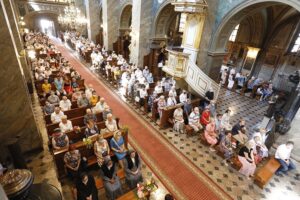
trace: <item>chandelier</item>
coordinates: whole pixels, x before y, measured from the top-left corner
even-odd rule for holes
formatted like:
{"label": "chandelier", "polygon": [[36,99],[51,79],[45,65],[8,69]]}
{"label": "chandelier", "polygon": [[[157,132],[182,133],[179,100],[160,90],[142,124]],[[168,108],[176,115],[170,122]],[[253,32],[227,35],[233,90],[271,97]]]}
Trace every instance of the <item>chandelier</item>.
{"label": "chandelier", "polygon": [[66,26],[72,29],[75,29],[86,24],[87,22],[86,18],[82,15],[80,9],[76,7],[75,6],[75,2],[72,0],[71,0],[69,4],[64,10],[64,15],[59,14],[58,19],[59,24]]}

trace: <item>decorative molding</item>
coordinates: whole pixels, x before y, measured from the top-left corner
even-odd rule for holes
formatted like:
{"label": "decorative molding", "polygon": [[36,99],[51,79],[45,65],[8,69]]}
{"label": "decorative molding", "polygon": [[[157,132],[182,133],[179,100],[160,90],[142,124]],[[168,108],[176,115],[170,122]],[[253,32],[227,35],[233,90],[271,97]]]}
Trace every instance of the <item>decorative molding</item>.
{"label": "decorative molding", "polygon": [[175,11],[179,12],[196,13],[205,13],[207,9],[208,5],[206,1],[204,0],[174,0],[171,4],[175,6]]}

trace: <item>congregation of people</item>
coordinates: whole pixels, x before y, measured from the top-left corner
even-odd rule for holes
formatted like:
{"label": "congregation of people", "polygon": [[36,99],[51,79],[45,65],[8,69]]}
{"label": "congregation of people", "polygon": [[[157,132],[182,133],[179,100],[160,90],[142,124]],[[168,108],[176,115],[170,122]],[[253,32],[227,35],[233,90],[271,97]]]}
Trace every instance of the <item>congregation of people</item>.
{"label": "congregation of people", "polygon": [[[50,116],[51,123],[59,125],[48,135],[54,152],[65,149],[67,150],[63,157],[67,174],[74,183],[76,190],[76,195],[78,200],[94,200],[98,199],[98,193],[94,177],[89,174],[87,165],[88,161],[86,157],[82,156],[80,150],[76,148],[76,144],[68,137],[68,133],[72,131],[77,131],[84,128],[84,138],[94,138],[93,148],[99,168],[99,174],[102,178],[107,198],[110,199],[115,199],[123,194],[122,186],[117,173],[119,169],[124,170],[126,181],[130,189],[134,189],[138,183],[143,181],[141,170],[141,161],[137,152],[133,150],[128,149],[116,119],[104,98],[98,96],[92,85],[85,86],[80,85],[81,77],[79,74],[61,54],[51,42],[47,36],[40,33],[35,33],[31,32],[25,36],[26,41],[27,51],[36,51],[36,57],[31,57],[31,64],[40,101],[44,102],[43,111],[45,116]],[[79,108],[85,109],[85,114],[83,118],[84,127],[78,127],[72,124],[72,119],[68,119],[66,112],[71,111],[74,104]],[[100,129],[97,125],[97,113],[101,113],[105,123],[105,129]],[[108,132],[113,133],[113,137],[108,141],[103,135]]]}
{"label": "congregation of people", "polygon": [[[143,181],[141,170],[141,159],[136,151],[128,149],[116,118],[105,99],[97,94],[92,85],[82,85],[83,80],[80,75],[61,54],[57,48],[52,44],[48,37],[40,33],[30,33],[25,37],[27,50],[36,52],[36,58],[31,58],[31,65],[37,87],[40,100],[43,104],[43,111],[45,116],[50,116],[51,123],[59,125],[49,134],[53,151],[58,151],[62,149],[68,149],[63,158],[68,176],[73,180],[76,188],[78,200],[83,199],[95,200],[99,198],[94,177],[88,173],[88,161],[76,147],[75,143],[68,137],[68,132],[84,130],[84,137],[92,139],[93,143],[93,149],[99,168],[99,174],[102,178],[107,198],[115,199],[123,194],[122,185],[117,173],[120,169],[124,171],[128,187],[133,190],[138,183]],[[224,113],[218,113],[213,89],[209,87],[204,97],[202,97],[197,105],[192,105],[193,95],[183,89],[178,89],[174,77],[155,77],[148,67],[140,68],[133,64],[128,63],[122,56],[106,50],[102,47],[72,32],[67,32],[66,41],[70,40],[78,52],[90,51],[91,66],[90,70],[96,73],[103,73],[106,77],[111,76],[112,85],[118,88],[122,96],[131,101],[140,108],[145,108],[146,103],[149,110],[143,110],[147,113],[152,112],[155,108],[158,119],[162,118],[164,109],[174,108],[171,119],[174,132],[185,134],[190,129],[207,143],[211,152],[220,151],[223,158],[222,163],[226,166],[233,163],[233,158],[237,157],[241,165],[239,172],[249,178],[253,177],[258,164],[270,157],[268,149],[265,144],[267,137],[267,130],[262,128],[253,133],[248,131],[245,119],[241,119],[235,124],[231,123],[232,113],[229,107]],[[295,168],[290,156],[294,143],[290,141],[279,146],[275,154],[275,158],[281,165],[275,174],[280,176]],[[265,100],[272,95],[272,84],[263,84],[260,79],[251,78],[247,83],[247,90],[251,90],[256,86],[260,85],[257,89],[257,93],[260,94],[260,100]],[[228,90],[232,80],[237,82],[237,86],[245,87],[247,78],[231,69],[230,71],[223,69],[221,76],[221,84],[228,83]],[[72,120],[65,113],[73,109],[75,104],[77,108],[85,109],[83,120],[84,126],[80,127],[72,124]],[[97,114],[101,114],[105,124],[105,129],[99,128]],[[108,132],[113,133],[109,141],[103,135]]]}
{"label": "congregation of people", "polygon": [[[265,144],[268,136],[267,130],[263,128],[258,129],[254,132],[250,132],[246,127],[246,121],[241,119],[235,124],[231,123],[232,113],[229,107],[224,113],[217,113],[213,89],[209,88],[206,93],[204,98],[202,98],[199,105],[195,106],[191,106],[191,96],[185,89],[178,93],[175,79],[168,77],[153,77],[150,69],[146,66],[142,69],[130,64],[124,59],[122,55],[118,55],[113,52],[108,53],[104,50],[94,46],[85,39],[83,40],[88,43],[87,47],[79,41],[83,39],[72,37],[73,42],[77,41],[84,49],[89,48],[92,51],[91,56],[91,65],[90,69],[95,73],[99,70],[104,70],[107,77],[110,72],[117,83],[122,95],[129,99],[134,100],[141,108],[145,102],[144,99],[148,96],[148,100],[149,108],[153,109],[154,102],[157,102],[157,110],[159,118],[161,118],[163,109],[181,104],[173,111],[173,131],[181,133],[186,133],[186,124],[193,129],[194,133],[202,134],[205,141],[209,146],[210,152],[221,151],[223,159],[222,163],[227,167],[229,163],[233,164],[232,159],[236,156],[241,164],[239,171],[249,179],[254,176],[256,170],[256,166],[263,161],[270,158],[269,151]],[[244,88],[246,92],[251,92],[255,87],[255,91],[261,101],[267,100],[273,93],[272,82],[265,82],[259,78],[252,77],[248,80],[247,76],[240,73],[236,72],[235,68],[226,68],[221,71],[221,82],[224,86],[226,82],[228,89],[232,89],[234,83],[240,89]],[[295,166],[290,159],[290,153],[293,148],[293,142],[290,141],[285,144],[281,144],[286,148],[278,148],[275,154],[275,158],[280,162],[281,166],[276,172],[277,176],[289,170],[295,169]],[[116,59],[116,65],[111,65],[113,59]],[[151,85],[155,84],[153,90],[149,90]],[[283,158],[278,156],[284,154]]]}
{"label": "congregation of people", "polygon": [[249,95],[261,101],[265,101],[269,100],[270,97],[275,94],[273,87],[272,81],[268,81],[261,79],[263,78],[253,76],[249,76],[249,74],[238,71],[237,71],[236,67],[235,67],[228,65],[227,66],[223,65],[222,66],[220,72],[220,81],[223,86],[230,90],[236,90],[236,89],[240,90],[242,94],[251,92],[253,94]]}

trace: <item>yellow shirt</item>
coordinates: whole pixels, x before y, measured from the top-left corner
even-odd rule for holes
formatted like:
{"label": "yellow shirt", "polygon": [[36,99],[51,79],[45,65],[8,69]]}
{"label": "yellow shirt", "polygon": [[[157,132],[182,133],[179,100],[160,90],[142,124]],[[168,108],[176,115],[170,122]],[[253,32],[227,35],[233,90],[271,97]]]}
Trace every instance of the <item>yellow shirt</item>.
{"label": "yellow shirt", "polygon": [[50,93],[51,89],[51,84],[49,83],[45,84],[47,83],[43,83],[42,86],[42,88],[43,92],[48,93]]}
{"label": "yellow shirt", "polygon": [[90,104],[93,106],[95,106],[98,101],[98,96],[94,96],[94,94],[90,99]]}

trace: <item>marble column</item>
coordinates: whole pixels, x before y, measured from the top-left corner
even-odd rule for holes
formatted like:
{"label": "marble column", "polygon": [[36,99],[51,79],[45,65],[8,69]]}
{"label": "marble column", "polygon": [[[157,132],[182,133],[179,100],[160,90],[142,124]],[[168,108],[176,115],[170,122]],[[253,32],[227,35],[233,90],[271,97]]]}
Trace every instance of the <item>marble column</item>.
{"label": "marble column", "polygon": [[100,9],[101,11],[99,0],[86,0],[86,8],[87,24],[88,38],[93,41],[96,42],[96,37],[99,33],[101,26],[100,16]]}
{"label": "marble column", "polygon": [[19,137],[20,146],[23,152],[33,150],[42,147],[41,137],[37,128],[26,84],[26,81],[23,75],[23,70],[18,57],[19,57],[15,39],[12,31],[13,27],[10,23],[8,12],[10,8],[4,0],[0,0],[0,38],[2,39],[0,45],[0,67],[0,88],[1,100],[0,109],[1,113],[0,118],[0,127],[1,155],[6,139],[11,138]]}
{"label": "marble column", "polygon": [[119,13],[118,8],[119,10],[119,1],[111,0],[103,0],[102,3],[103,17],[103,31],[104,41],[104,45],[107,50],[113,50],[113,43],[116,42],[118,35],[118,15],[115,13]]}
{"label": "marble column", "polygon": [[32,82],[30,71],[30,70],[27,64],[25,56],[23,53],[23,42],[21,37],[19,28],[18,24],[18,20],[16,11],[13,9],[16,9],[16,6],[15,6],[13,1],[11,0],[9,1],[3,1],[6,11],[10,25],[12,34],[13,34],[14,39],[18,54],[18,58],[21,64],[23,73],[27,83]]}
{"label": "marble column", "polygon": [[143,57],[148,53],[149,39],[151,23],[151,15],[152,1],[146,0],[135,0],[133,1],[132,12],[132,25],[131,40],[131,44],[130,61],[140,67],[142,67],[143,63]]}

